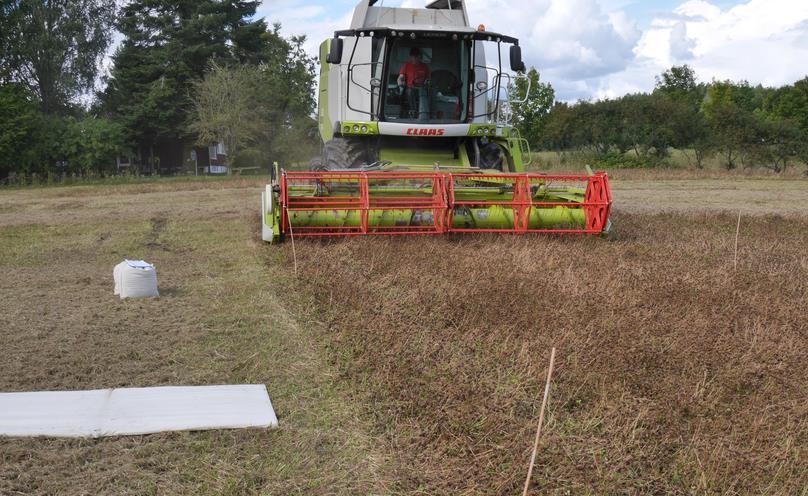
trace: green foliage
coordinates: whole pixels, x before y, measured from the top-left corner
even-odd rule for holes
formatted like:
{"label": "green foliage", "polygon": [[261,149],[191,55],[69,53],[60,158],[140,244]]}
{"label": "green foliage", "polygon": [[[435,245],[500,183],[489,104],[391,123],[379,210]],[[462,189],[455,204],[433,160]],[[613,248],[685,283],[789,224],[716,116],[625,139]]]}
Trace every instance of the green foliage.
{"label": "green foliage", "polygon": [[111,40],[111,31],[116,9],[114,0],[81,0],[59,1],[20,0],[13,2],[3,2],[0,26],[0,64],[0,82],[16,82],[22,84],[38,97],[42,110],[47,114],[65,113],[78,96],[92,88],[97,76],[100,62]]}
{"label": "green foliage", "polygon": [[651,94],[640,94],[636,95],[628,95],[619,100],[624,129],[624,134],[635,153],[636,158],[646,161],[652,158],[659,160],[667,157],[669,148],[676,143],[675,119],[679,109],[672,100],[664,98]]}
{"label": "green foliage", "polygon": [[281,102],[276,106],[278,114],[283,114],[299,116],[307,116],[313,114],[316,102],[314,95],[315,67],[315,60],[306,53],[303,46],[306,40],[306,36],[293,36],[287,40],[280,35],[281,25],[276,23],[271,31],[267,31],[264,37],[265,41],[264,58],[262,64],[266,67],[265,72],[268,77],[265,81],[267,85],[264,94],[276,102]]}
{"label": "green foliage", "polygon": [[216,0],[134,0],[123,8],[117,27],[125,38],[113,57],[114,65],[105,91],[100,97],[102,110],[115,118],[125,126],[132,143],[141,146],[149,146],[160,140],[179,140],[187,136],[188,111],[192,108],[190,96],[194,81],[200,80],[211,61],[216,60],[223,64],[262,60],[262,51],[265,45],[266,25],[263,20],[253,20],[258,1]]}
{"label": "green foliage", "polygon": [[681,66],[674,66],[664,72],[655,78],[656,86],[656,90],[661,92],[677,100],[690,98],[698,89],[695,71],[686,64]]}
{"label": "green foliage", "polygon": [[[665,163],[672,148],[683,150],[693,166],[701,167],[705,158],[712,154],[718,154],[727,168],[761,166],[780,172],[800,159],[804,161],[808,158],[808,78],[778,89],[751,86],[748,82],[714,81],[707,85],[698,84],[693,70],[686,65],[671,68],[656,78],[656,88],[651,94],[636,94],[594,102],[580,101],[575,104],[556,103],[545,118],[541,146],[551,150],[580,150],[594,153],[599,157],[596,162],[605,166],[645,166]],[[634,163],[626,163],[626,151],[633,151]]]}
{"label": "green foliage", "polygon": [[582,101],[573,106],[559,104],[553,107],[546,125],[545,143],[550,149],[562,150],[572,148],[585,149],[605,156],[614,151],[620,158],[628,151],[633,151],[636,160],[644,164],[662,159],[667,156],[669,148],[678,144],[682,117],[677,106],[670,100],[657,95],[635,94],[616,99],[594,102]]}
{"label": "green foliage", "polygon": [[256,142],[268,123],[262,122],[263,111],[257,101],[257,97],[260,91],[262,71],[258,66],[243,65],[229,68],[218,65],[214,63],[204,79],[194,84],[194,93],[191,130],[196,133],[198,143],[204,146],[219,142],[224,143],[229,154],[235,156],[247,146]]}
{"label": "green foliage", "polygon": [[746,82],[735,83],[731,81],[715,81],[709,86],[702,108],[709,130],[710,139],[709,144],[710,148],[722,156],[727,169],[735,168],[738,164],[745,165],[751,157],[759,161],[775,156],[766,137],[782,134],[776,126],[767,126],[759,109],[766,96],[767,90],[752,87]]}
{"label": "green foliage", "polygon": [[544,128],[544,132],[541,138],[540,146],[547,149],[560,151],[573,149],[579,146],[575,136],[576,132],[575,123],[576,114],[574,109],[568,104],[564,102],[556,102],[550,110],[547,117]]}
{"label": "green foliage", "polygon": [[535,68],[531,68],[526,75],[526,78],[519,78],[511,85],[509,93],[513,93],[511,97],[517,100],[525,100],[524,103],[515,104],[513,108],[513,123],[519,129],[521,136],[534,145],[540,142],[548,115],[553,105],[555,97],[555,92],[550,84],[541,82],[539,73]]}
{"label": "green foliage", "polygon": [[18,170],[28,159],[28,150],[33,145],[32,137],[39,124],[40,117],[36,100],[28,91],[19,85],[13,84],[0,85],[0,180],[6,178],[10,172]]}
{"label": "green foliage", "polygon": [[203,79],[194,85],[190,130],[198,136],[198,143],[204,145],[217,142],[224,142],[229,153],[235,157],[244,150],[261,150],[267,159],[266,167],[273,161],[298,161],[302,154],[311,155],[315,141],[308,133],[315,124],[309,116],[313,111],[314,62],[302,48],[304,38],[283,39],[279,34],[280,26],[275,25],[273,31],[267,32],[265,62],[259,65],[222,66],[214,63]]}
{"label": "green foliage", "polygon": [[698,83],[695,72],[692,68],[686,65],[672,67],[655,78],[656,82],[654,94],[670,102],[668,106],[669,115],[659,115],[660,123],[670,129],[673,139],[670,145],[683,150],[692,149],[694,162],[697,167],[701,168],[705,157],[711,151],[707,123],[704,115],[701,111],[701,105],[706,96],[707,86]]}
{"label": "green foliage", "polygon": [[36,174],[40,176],[69,173],[104,175],[115,171],[115,158],[126,150],[125,135],[121,125],[106,119],[87,116],[80,119],[43,114],[35,96],[19,85],[2,85],[0,89],[0,180],[4,180],[11,172],[25,176]]}
{"label": "green foliage", "polygon": [[802,132],[808,134],[808,77],[807,77],[789,86],[785,86],[774,90],[767,95],[763,102],[761,110],[770,119],[785,119],[793,121],[798,125]]}
{"label": "green foliage", "polygon": [[116,171],[116,158],[124,153],[127,149],[124,129],[122,125],[105,118],[87,118],[80,120],[69,118],[65,124],[64,133],[58,141],[60,147],[59,150],[65,162],[64,166],[68,171],[87,175],[93,173],[97,175],[104,175]]}
{"label": "green foliage", "polygon": [[[282,38],[279,24],[269,29],[263,20],[254,20],[258,1],[226,0],[135,0],[124,5],[116,21],[114,0],[72,0],[68,2],[44,2],[23,0],[0,2],[0,153],[0,179],[14,173],[22,177],[72,174],[103,175],[115,172],[115,158],[135,147],[141,152],[161,146],[176,150],[180,143],[197,138],[200,143],[224,141],[235,157],[241,149],[290,157],[309,148],[310,117],[314,107],[314,62],[303,50],[304,37]],[[110,40],[110,29],[114,21],[124,38],[113,57],[114,64],[104,92],[100,93],[92,117],[72,103],[95,82],[100,60]]]}
{"label": "green foliage", "polygon": [[671,100],[682,106],[685,106],[697,113],[706,93],[707,87],[698,83],[696,76],[695,71],[687,65],[674,66],[664,72],[655,78],[656,83],[654,93]]}
{"label": "green foliage", "polygon": [[592,165],[597,168],[648,168],[653,167],[658,164],[648,158],[639,157],[633,154],[627,154],[612,150],[598,155],[592,160]]}
{"label": "green foliage", "polygon": [[0,0],[0,84],[6,81],[10,80],[11,66],[9,59],[9,55],[11,47],[11,38],[10,34],[12,30],[12,23],[11,14],[16,6],[14,0]]}
{"label": "green foliage", "polygon": [[806,137],[795,120],[775,118],[776,119],[758,119],[756,127],[756,138],[751,146],[747,150],[752,161],[763,165],[777,172],[783,171],[798,157],[805,160],[806,154]]}
{"label": "green foliage", "polygon": [[310,158],[320,153],[320,147],[321,143],[316,120],[308,116],[298,116],[288,125],[280,127],[271,142],[263,144],[262,148],[269,164],[275,161],[282,163],[305,163],[307,168]]}

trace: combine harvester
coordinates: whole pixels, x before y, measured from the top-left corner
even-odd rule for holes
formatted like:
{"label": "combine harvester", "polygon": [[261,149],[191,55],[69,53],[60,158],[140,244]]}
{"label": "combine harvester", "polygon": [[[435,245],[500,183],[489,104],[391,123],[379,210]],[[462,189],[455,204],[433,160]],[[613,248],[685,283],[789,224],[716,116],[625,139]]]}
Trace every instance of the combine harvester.
{"label": "combine harvester", "polygon": [[[520,103],[507,94],[519,78],[525,78],[521,50],[515,38],[471,27],[463,0],[435,0],[423,9],[375,7],[376,0],[362,0],[354,11],[351,29],[340,31],[320,45],[319,108],[319,131],[323,141],[322,156],[312,160],[310,172],[275,169],[273,179],[263,194],[262,238],[274,243],[288,236],[325,236],[431,234],[467,232],[544,233],[602,233],[608,231],[611,196],[606,174],[601,172],[578,175],[548,175],[524,171],[530,156],[528,144],[510,123],[511,107]],[[502,68],[502,44],[508,46],[510,74]],[[496,52],[496,61],[486,60],[486,47],[489,55]]]}

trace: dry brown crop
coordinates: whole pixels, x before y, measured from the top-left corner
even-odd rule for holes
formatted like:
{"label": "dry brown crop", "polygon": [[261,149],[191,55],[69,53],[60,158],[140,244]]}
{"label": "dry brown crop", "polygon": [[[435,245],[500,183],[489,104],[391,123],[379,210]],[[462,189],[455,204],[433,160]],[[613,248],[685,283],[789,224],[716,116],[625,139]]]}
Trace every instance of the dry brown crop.
{"label": "dry brown crop", "polygon": [[[328,328],[324,337],[343,378],[358,385],[370,398],[366,407],[394,459],[395,489],[403,493],[454,494],[515,494],[522,491],[550,347],[559,347],[550,405],[532,486],[536,494],[805,494],[808,475],[805,450],[808,445],[808,219],[761,216],[742,220],[737,271],[732,268],[736,218],[730,214],[617,214],[617,231],[611,239],[489,236],[297,242],[298,292],[313,293]],[[291,262],[291,245],[284,246]]]}

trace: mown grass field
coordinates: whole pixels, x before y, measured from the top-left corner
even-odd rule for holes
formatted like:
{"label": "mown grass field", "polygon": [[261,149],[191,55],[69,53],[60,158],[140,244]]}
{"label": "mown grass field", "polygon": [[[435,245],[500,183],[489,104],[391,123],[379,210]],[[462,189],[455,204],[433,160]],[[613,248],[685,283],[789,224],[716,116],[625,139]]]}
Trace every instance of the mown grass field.
{"label": "mown grass field", "polygon": [[[280,429],[177,433],[92,440],[0,439],[0,494],[515,494],[524,480],[550,346],[559,348],[545,432],[532,487],[534,494],[808,494],[808,312],[808,180],[703,172],[618,171],[615,175],[615,233],[610,239],[475,237],[296,242],[294,263],[291,245],[265,246],[257,239],[260,178],[0,190],[0,302],[0,391],[22,391],[178,384],[266,383],[281,424]],[[112,296],[112,267],[123,258],[145,258],[158,266],[161,298],[124,302]],[[733,259],[738,211],[741,217],[737,270]]]}

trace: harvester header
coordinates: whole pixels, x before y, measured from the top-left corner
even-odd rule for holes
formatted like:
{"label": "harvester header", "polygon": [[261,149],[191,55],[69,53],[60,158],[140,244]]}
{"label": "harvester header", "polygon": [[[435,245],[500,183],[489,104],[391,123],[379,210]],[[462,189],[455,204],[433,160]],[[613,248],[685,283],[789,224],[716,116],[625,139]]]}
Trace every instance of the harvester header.
{"label": "harvester header", "polygon": [[[601,233],[608,230],[611,197],[607,176],[601,172],[578,175],[551,175],[525,171],[530,162],[530,147],[511,123],[513,107],[524,103],[530,87],[517,38],[471,26],[463,0],[436,0],[421,9],[376,6],[376,0],[361,0],[355,9],[350,28],[338,31],[320,45],[318,123],[323,145],[321,155],[312,159],[308,172],[277,169],[263,196],[263,239],[272,242],[291,236],[345,236],[375,234],[435,234],[469,232],[548,233]],[[513,93],[518,79],[523,79],[521,98]],[[508,70],[503,68],[503,45],[508,47]],[[486,59],[495,52],[495,60]]]}

